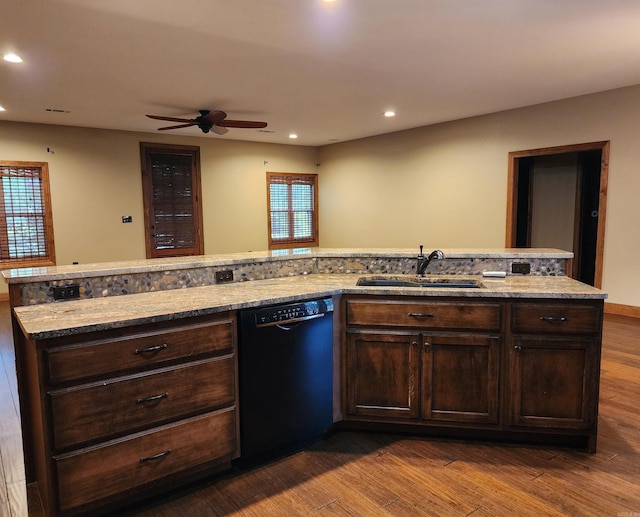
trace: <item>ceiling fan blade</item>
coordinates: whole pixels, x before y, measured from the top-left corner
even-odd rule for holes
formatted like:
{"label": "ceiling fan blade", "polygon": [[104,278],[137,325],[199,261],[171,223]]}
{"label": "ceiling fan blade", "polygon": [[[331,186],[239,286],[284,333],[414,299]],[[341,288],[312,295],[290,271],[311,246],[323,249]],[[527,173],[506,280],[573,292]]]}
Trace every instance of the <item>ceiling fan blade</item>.
{"label": "ceiling fan blade", "polygon": [[223,120],[217,124],[219,126],[235,128],[262,128],[267,127],[267,123],[265,122],[252,121],[234,120]]}
{"label": "ceiling fan blade", "polygon": [[226,128],[219,125],[215,125],[211,127],[210,131],[213,132],[218,135],[223,135],[227,133],[228,131]]}
{"label": "ceiling fan blade", "polygon": [[202,110],[202,118],[210,122],[215,125],[221,121],[226,118],[227,114],[224,111],[218,110],[211,111],[205,114],[204,110]]}
{"label": "ceiling fan blade", "polygon": [[146,115],[148,118],[165,121],[178,122],[183,122],[185,123],[192,122],[192,119],[177,118],[173,117],[169,117],[150,115]]}
{"label": "ceiling fan blade", "polygon": [[198,125],[194,122],[190,122],[192,123],[189,123],[178,125],[173,126],[165,127],[158,128],[159,131],[164,130],[168,130],[184,128],[189,127],[196,125]]}

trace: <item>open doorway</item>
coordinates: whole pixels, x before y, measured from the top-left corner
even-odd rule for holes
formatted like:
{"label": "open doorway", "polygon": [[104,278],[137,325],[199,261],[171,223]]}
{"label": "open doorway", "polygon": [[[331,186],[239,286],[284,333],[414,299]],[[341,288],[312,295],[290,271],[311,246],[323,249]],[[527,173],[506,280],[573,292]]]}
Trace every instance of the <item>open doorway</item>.
{"label": "open doorway", "polygon": [[506,246],[511,247],[545,247],[565,249],[574,253],[574,259],[567,274],[583,282],[597,287],[601,286],[608,175],[609,142],[590,143],[509,153],[509,166]]}

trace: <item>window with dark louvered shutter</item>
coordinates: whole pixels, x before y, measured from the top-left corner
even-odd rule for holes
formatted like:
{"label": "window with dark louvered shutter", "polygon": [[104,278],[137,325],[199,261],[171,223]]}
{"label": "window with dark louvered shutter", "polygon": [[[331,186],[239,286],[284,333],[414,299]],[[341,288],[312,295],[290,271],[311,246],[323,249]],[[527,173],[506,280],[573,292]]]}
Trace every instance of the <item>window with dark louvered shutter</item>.
{"label": "window with dark louvered shutter", "polygon": [[293,174],[268,172],[267,177],[269,236],[269,249],[318,246],[317,185],[317,174]]}
{"label": "window with dark louvered shutter", "polygon": [[0,266],[5,267],[25,267],[55,264],[52,216],[49,187],[48,166],[46,162],[1,162],[0,167]]}

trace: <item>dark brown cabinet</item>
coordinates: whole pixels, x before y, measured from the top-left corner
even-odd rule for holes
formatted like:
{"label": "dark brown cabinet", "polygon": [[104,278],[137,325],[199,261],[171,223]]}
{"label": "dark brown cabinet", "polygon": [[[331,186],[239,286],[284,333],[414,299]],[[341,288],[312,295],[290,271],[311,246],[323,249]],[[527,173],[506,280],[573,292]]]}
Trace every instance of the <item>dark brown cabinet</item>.
{"label": "dark brown cabinet", "polygon": [[[342,297],[341,392],[345,426],[398,427],[448,436],[479,437],[585,444],[589,451],[596,450],[598,394],[603,300],[562,300],[454,297],[349,295]],[[93,514],[116,508],[228,467],[239,451],[237,336],[236,313],[211,315],[34,341],[24,340],[24,379],[28,384],[29,402],[27,439],[34,459],[34,472],[49,516]]]}
{"label": "dark brown cabinet", "polygon": [[346,301],[346,357],[347,417],[375,417],[400,421],[408,419],[439,422],[468,422],[495,424],[498,418],[501,305],[497,303],[459,301],[377,300],[370,298],[364,299],[352,298]]}
{"label": "dark brown cabinet", "polygon": [[237,390],[236,327],[235,313],[224,314],[38,341],[27,341],[28,376],[34,398],[32,439],[37,451],[36,468],[42,499],[49,515],[88,514],[114,508],[161,490],[220,469],[238,455],[239,448],[236,397]]}
{"label": "dark brown cabinet", "polygon": [[602,314],[600,306],[583,303],[539,303],[513,303],[511,322],[511,337],[508,350],[509,364],[509,411],[508,422],[510,426],[542,430],[557,429],[588,433],[588,449],[595,450],[596,439]]}
{"label": "dark brown cabinet", "polygon": [[479,299],[384,297],[353,295],[344,300],[345,337],[344,374],[346,420],[360,423],[411,424],[425,429],[446,428],[453,431],[477,429],[478,435],[496,438],[549,441],[579,444],[594,452],[596,447],[599,374],[602,322],[602,300],[521,300],[487,301]]}
{"label": "dark brown cabinet", "polygon": [[591,379],[593,342],[585,339],[513,338],[513,348],[510,352],[511,364],[511,405],[510,424],[538,427],[563,427],[586,428],[591,422],[591,413],[589,409],[589,386]]}
{"label": "dark brown cabinet", "polygon": [[500,336],[491,335],[462,334],[451,335],[423,335],[422,374],[422,418],[439,421],[496,424],[498,421]]}
{"label": "dark brown cabinet", "polygon": [[350,415],[397,418],[415,418],[419,416],[419,380],[420,335],[412,333],[349,331],[347,335],[347,369],[349,373],[347,384],[347,411]]}

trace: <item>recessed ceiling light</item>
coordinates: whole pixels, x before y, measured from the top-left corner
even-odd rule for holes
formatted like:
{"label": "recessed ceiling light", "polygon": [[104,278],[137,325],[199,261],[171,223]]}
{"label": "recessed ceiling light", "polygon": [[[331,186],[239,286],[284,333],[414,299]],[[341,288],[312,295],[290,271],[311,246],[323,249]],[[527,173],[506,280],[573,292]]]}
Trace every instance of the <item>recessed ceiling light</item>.
{"label": "recessed ceiling light", "polygon": [[6,111],[4,110],[6,109],[2,106],[0,106],[0,112]]}
{"label": "recessed ceiling light", "polygon": [[393,117],[396,115],[395,111],[392,110],[388,110],[384,112],[384,116],[388,118]]}
{"label": "recessed ceiling light", "polygon": [[13,63],[22,63],[23,61],[21,57],[14,53],[6,53],[8,54],[4,54],[3,59],[8,62]]}
{"label": "recessed ceiling light", "polygon": [[298,137],[298,135],[294,133],[290,133],[292,134],[289,134],[289,138],[292,139],[297,139]]}

